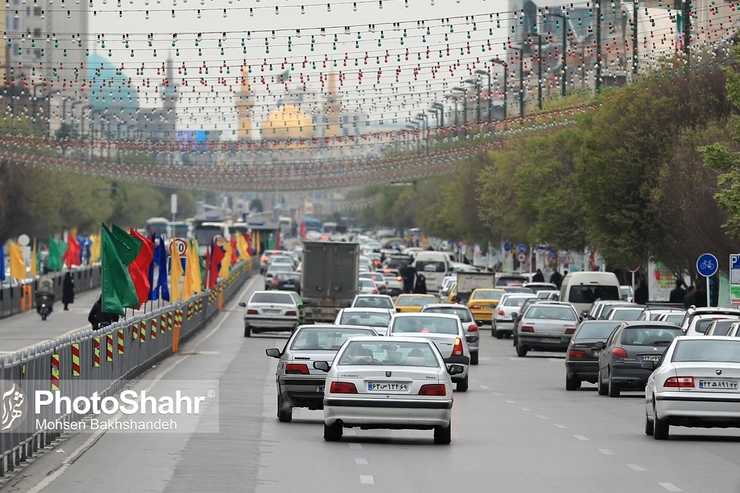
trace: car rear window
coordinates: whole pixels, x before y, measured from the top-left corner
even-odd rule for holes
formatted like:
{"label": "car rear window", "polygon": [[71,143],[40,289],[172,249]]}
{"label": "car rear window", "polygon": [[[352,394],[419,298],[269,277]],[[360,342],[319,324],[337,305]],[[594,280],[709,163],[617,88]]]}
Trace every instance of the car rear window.
{"label": "car rear window", "polygon": [[278,293],[280,292],[271,293],[258,292],[253,294],[252,298],[250,299],[250,303],[266,303],[289,304],[294,304],[294,300],[292,296],[286,293]]}
{"label": "car rear window", "polygon": [[510,297],[505,300],[504,305],[505,306],[522,306],[526,300],[529,298],[521,297]]}
{"label": "car rear window", "polygon": [[465,308],[439,307],[426,307],[421,311],[424,313],[437,313],[457,315],[463,323],[467,323],[472,321],[472,317],[469,311]]}
{"label": "car rear window", "polygon": [[664,319],[664,321],[674,323],[678,325],[679,323],[680,325],[683,320],[685,315],[682,313],[678,314],[673,314],[667,315]]}
{"label": "car rear window", "polygon": [[620,291],[617,286],[599,285],[575,285],[570,288],[568,301],[572,303],[592,303],[599,299],[604,300],[620,300]]}
{"label": "car rear window", "polygon": [[609,336],[619,324],[617,323],[597,322],[599,323],[588,323],[581,326],[576,332],[573,337],[574,340],[583,339],[601,339],[606,340]]}
{"label": "car rear window", "polygon": [[708,319],[701,319],[697,321],[695,328],[696,331],[700,333],[706,333],[706,332],[709,327],[715,320],[714,318],[710,318]]}
{"label": "car rear window", "polygon": [[387,327],[390,323],[391,317],[391,313],[369,312],[352,311],[350,312],[343,312],[342,316],[339,323],[343,325],[353,325],[379,327]]}
{"label": "car rear window", "polygon": [[483,291],[477,290],[472,294],[471,299],[484,300],[500,300],[505,293],[500,291]]}
{"label": "car rear window", "polygon": [[623,330],[621,337],[621,343],[625,345],[649,346],[660,345],[668,345],[678,336],[683,334],[680,328],[659,327],[629,327]]}
{"label": "car rear window", "polygon": [[383,297],[358,297],[353,304],[353,307],[362,307],[381,308],[385,308],[394,309],[395,308],[392,302],[389,298]]}
{"label": "car rear window", "polygon": [[642,310],[629,309],[619,308],[614,308],[606,315],[614,320],[629,321],[634,321],[638,319],[642,313]]}
{"label": "car rear window", "polygon": [[282,281],[300,281],[301,277],[301,275],[299,274],[287,273],[280,273],[275,276],[277,280]]}
{"label": "car rear window", "polygon": [[727,334],[732,326],[737,321],[733,320],[726,320],[724,321],[717,321],[717,322],[713,330],[713,335],[720,336],[728,335]]}
{"label": "car rear window", "polygon": [[740,341],[726,340],[716,340],[686,339],[678,342],[674,351],[672,361],[677,362],[715,362],[740,363]]}
{"label": "car rear window", "polygon": [[417,296],[403,296],[398,298],[397,299],[397,306],[423,306],[431,303],[435,303],[437,301],[431,297]]}
{"label": "car rear window", "polygon": [[564,306],[532,306],[526,313],[525,318],[530,319],[546,319],[565,320],[572,321],[576,320],[576,316],[573,310]]}
{"label": "car rear window", "polygon": [[338,350],[348,338],[355,336],[367,336],[376,335],[372,329],[347,329],[343,328],[339,329],[325,328],[302,328],[295,337],[291,345],[290,349],[294,351],[309,350]]}
{"label": "car rear window", "polygon": [[458,327],[455,319],[433,317],[416,316],[412,317],[397,317],[393,323],[391,333],[409,333],[454,334],[458,334]]}
{"label": "car rear window", "polygon": [[401,366],[432,367],[439,367],[439,363],[429,342],[376,343],[363,341],[351,341],[339,356],[338,365],[378,365]]}
{"label": "car rear window", "polygon": [[515,277],[499,277],[496,281],[496,286],[504,286],[515,285],[519,286],[527,282],[527,278],[514,276]]}
{"label": "car rear window", "polygon": [[416,261],[416,268],[417,272],[446,272],[446,266],[444,262],[438,261]]}

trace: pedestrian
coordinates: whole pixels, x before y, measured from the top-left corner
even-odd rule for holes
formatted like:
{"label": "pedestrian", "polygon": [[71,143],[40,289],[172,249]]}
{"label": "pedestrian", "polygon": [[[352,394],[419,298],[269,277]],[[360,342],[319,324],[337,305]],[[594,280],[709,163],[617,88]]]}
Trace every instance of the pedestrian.
{"label": "pedestrian", "polygon": [[88,320],[91,324],[93,330],[98,330],[111,324],[119,320],[119,315],[102,311],[102,294],[97,300],[91,309],[88,316]]}
{"label": "pedestrian", "polygon": [[676,287],[670,292],[669,297],[669,303],[683,303],[685,297],[688,292],[682,288],[683,280],[677,278],[675,283]]}
{"label": "pedestrian", "polygon": [[416,294],[427,294],[427,289],[425,276],[421,274],[420,273],[417,277],[416,282],[414,286],[413,292]]}
{"label": "pedestrian", "polygon": [[536,272],[532,278],[532,282],[545,282],[544,276],[541,270],[541,269],[538,268]]}
{"label": "pedestrian", "polygon": [[695,293],[695,288],[692,284],[688,287],[688,291],[686,295],[684,296],[683,301],[683,305],[685,309],[687,309],[694,305]]}
{"label": "pedestrian", "polygon": [[554,284],[557,288],[558,289],[560,289],[562,284],[562,280],[563,276],[560,274],[558,270],[555,270],[551,276],[550,279],[550,283]]}
{"label": "pedestrian", "polygon": [[417,271],[411,264],[406,264],[401,270],[401,275],[403,279],[404,287],[404,293],[412,293],[415,285]]}
{"label": "pedestrian", "polygon": [[704,288],[704,283],[700,282],[698,285],[696,290],[694,294],[694,300],[693,305],[698,308],[703,307],[707,307],[707,294]]}
{"label": "pedestrian", "polygon": [[634,302],[639,305],[644,305],[648,303],[649,297],[648,288],[646,283],[644,279],[641,279],[638,286],[635,291],[634,296]]}
{"label": "pedestrian", "polygon": [[62,302],[64,307],[63,310],[68,312],[68,305],[74,303],[74,281],[71,272],[67,271],[65,274],[63,281]]}

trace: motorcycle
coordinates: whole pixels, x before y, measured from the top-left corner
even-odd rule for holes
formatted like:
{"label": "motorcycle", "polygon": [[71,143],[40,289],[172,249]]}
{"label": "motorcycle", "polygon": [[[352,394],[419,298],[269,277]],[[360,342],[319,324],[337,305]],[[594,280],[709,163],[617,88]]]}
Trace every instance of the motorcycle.
{"label": "motorcycle", "polygon": [[37,311],[43,321],[46,321],[48,315],[52,312],[53,308],[53,304],[55,295],[51,294],[42,294],[38,293],[36,301],[37,307]]}

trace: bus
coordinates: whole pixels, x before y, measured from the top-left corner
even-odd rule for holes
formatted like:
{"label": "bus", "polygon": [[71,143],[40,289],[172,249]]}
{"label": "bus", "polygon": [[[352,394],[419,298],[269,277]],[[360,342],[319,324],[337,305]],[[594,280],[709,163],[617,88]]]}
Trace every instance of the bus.
{"label": "bus", "polygon": [[337,223],[333,222],[327,222],[323,223],[321,231],[325,234],[333,234],[337,232],[338,231],[338,227]]}
{"label": "bus", "polygon": [[226,240],[230,240],[229,227],[223,222],[201,222],[194,227],[193,234],[198,243],[199,249],[199,255],[204,258],[207,254],[207,250],[210,245],[214,235],[219,234]]}
{"label": "bus", "polygon": [[192,237],[193,231],[192,223],[186,221],[182,221],[174,222],[171,221],[167,223],[167,237],[171,239],[176,238],[181,238],[186,239]]}
{"label": "bus", "polygon": [[322,232],[322,223],[318,219],[311,217],[304,217],[303,220],[307,232],[315,231],[316,232]]}
{"label": "bus", "polygon": [[152,217],[146,221],[145,232],[146,230],[146,236],[148,236],[152,233],[157,233],[158,235],[162,235],[166,237],[168,235],[167,226],[170,221],[166,218],[162,217]]}
{"label": "bus", "polygon": [[280,231],[282,236],[287,236],[293,234],[293,219],[288,216],[280,216],[279,219]]}

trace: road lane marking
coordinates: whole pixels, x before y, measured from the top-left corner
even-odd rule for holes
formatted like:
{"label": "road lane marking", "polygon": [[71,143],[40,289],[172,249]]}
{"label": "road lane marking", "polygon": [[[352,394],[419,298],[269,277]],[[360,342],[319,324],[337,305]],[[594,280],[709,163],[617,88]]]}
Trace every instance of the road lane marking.
{"label": "road lane marking", "polygon": [[520,409],[523,411],[531,411],[531,409],[529,408],[521,407]]}
{"label": "road lane marking", "polygon": [[659,482],[658,484],[667,490],[673,492],[681,492],[684,491],[673,484],[668,482]]}
{"label": "road lane marking", "polygon": [[540,419],[546,420],[550,418],[542,415],[536,415],[536,417],[538,417]]}
{"label": "road lane marking", "polygon": [[586,436],[580,435],[572,435],[579,440],[584,441],[589,441],[589,440]]}
{"label": "road lane marking", "polygon": [[510,400],[505,400],[506,403],[514,404],[515,402],[516,401]]}
{"label": "road lane marking", "polygon": [[374,479],[372,475],[360,475],[360,480],[361,484],[374,484]]}
{"label": "road lane marking", "polygon": [[496,392],[492,392],[492,395],[496,396],[500,396],[503,394]]}
{"label": "road lane marking", "polygon": [[614,455],[616,454],[612,451],[608,449],[598,449],[599,451],[600,452],[605,455]]}
{"label": "road lane marking", "polygon": [[490,361],[493,359],[490,357],[479,357],[479,360],[482,361]]}
{"label": "road lane marking", "polygon": [[564,360],[564,358],[548,358],[548,361],[559,362],[563,362]]}
{"label": "road lane marking", "polygon": [[488,386],[484,385],[480,385],[480,388],[483,389],[488,390],[489,388]]}
{"label": "road lane marking", "polygon": [[558,424],[554,424],[555,427],[562,429],[567,429],[568,427],[566,425]]}
{"label": "road lane marking", "polygon": [[365,458],[355,458],[355,461],[356,465],[368,465],[368,460]]}
{"label": "road lane marking", "polygon": [[626,466],[634,470],[635,471],[642,472],[646,471],[646,469],[636,464],[626,464]]}
{"label": "road lane marking", "polygon": [[357,443],[350,443],[349,446],[350,449],[360,449],[362,448],[361,444]]}

